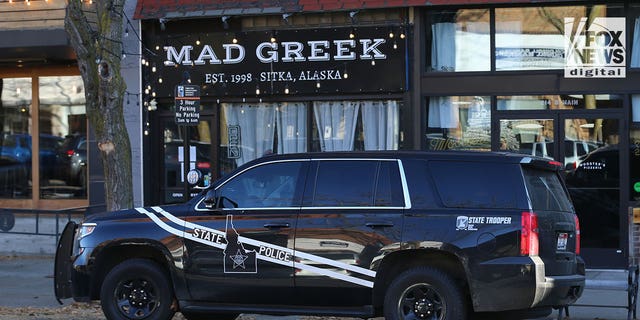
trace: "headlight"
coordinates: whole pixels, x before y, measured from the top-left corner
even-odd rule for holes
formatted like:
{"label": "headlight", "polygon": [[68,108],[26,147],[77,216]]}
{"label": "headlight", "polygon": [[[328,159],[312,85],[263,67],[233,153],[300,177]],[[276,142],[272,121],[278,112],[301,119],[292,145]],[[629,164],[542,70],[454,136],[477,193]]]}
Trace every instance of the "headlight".
{"label": "headlight", "polygon": [[95,223],[82,223],[78,230],[78,233],[77,240],[79,240],[89,235],[94,231],[97,226],[97,224]]}

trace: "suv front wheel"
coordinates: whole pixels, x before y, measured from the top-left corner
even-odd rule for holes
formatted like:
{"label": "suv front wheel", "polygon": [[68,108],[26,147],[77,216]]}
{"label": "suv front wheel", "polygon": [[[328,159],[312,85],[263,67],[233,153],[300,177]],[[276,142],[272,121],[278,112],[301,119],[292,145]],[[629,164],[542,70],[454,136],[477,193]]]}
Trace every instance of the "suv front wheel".
{"label": "suv front wheel", "polygon": [[142,259],[131,259],[123,262],[112,269],[105,278],[101,290],[101,307],[108,320],[131,320],[136,319],[159,320],[168,320],[172,318],[175,312],[171,307],[173,296],[173,291],[170,285],[171,281],[161,267],[153,261]]}
{"label": "suv front wheel", "polygon": [[387,320],[419,319],[432,320],[466,320],[466,306],[463,294],[452,278],[441,270],[431,267],[419,267],[405,271],[395,278],[387,290],[384,301],[384,315]]}

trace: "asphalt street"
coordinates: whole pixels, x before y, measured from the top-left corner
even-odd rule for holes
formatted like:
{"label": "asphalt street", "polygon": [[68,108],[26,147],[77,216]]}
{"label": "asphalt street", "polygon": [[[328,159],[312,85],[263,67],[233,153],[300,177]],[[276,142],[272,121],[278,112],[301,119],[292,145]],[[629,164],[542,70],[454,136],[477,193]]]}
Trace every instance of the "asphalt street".
{"label": "asphalt street", "polygon": [[[0,257],[0,306],[13,307],[61,307],[55,299],[53,289],[53,255],[18,255],[14,252]],[[570,319],[581,320],[603,319],[612,320],[620,320],[627,319],[626,309],[616,308],[570,307]],[[586,290],[584,295],[577,303],[582,304],[624,305],[626,301],[626,293],[619,291],[595,290]],[[626,272],[618,270],[614,271],[590,271],[590,278],[615,279],[626,279]],[[554,311],[549,317],[540,319],[556,319],[558,311]],[[73,300],[65,300],[66,305]],[[271,319],[276,317],[263,317]],[[256,318],[261,320],[261,316]]]}

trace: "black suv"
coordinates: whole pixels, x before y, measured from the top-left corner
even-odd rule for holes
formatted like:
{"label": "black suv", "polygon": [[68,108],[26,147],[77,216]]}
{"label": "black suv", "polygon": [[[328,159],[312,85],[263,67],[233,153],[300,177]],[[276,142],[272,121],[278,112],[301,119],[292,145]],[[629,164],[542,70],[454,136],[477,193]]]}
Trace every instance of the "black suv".
{"label": "black suv", "polygon": [[91,216],[79,225],[70,221],[60,239],[56,256],[55,292],[59,300],[72,297],[77,301],[101,300],[103,310],[108,319],[169,319],[178,310],[188,319],[234,319],[239,313],[294,314],[370,317],[383,316],[387,319],[465,319],[473,313],[502,311],[550,313],[552,308],[571,304],[581,296],[584,286],[584,264],[578,255],[580,247],[579,223],[559,174],[563,164],[536,157],[502,153],[351,152],[347,153],[316,153],[268,156],[246,163],[185,204],[140,208]]}

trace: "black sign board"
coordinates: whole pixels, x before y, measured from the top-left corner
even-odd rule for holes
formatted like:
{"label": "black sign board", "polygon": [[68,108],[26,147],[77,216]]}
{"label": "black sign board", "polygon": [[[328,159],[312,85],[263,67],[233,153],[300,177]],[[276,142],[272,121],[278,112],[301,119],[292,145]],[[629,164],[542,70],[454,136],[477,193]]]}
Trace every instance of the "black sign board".
{"label": "black sign board", "polygon": [[[169,94],[176,82],[188,79],[201,86],[202,96],[222,97],[227,96],[262,96],[272,94],[396,93],[406,91],[407,61],[407,37],[402,36],[404,31],[400,26],[370,27],[348,27],[319,29],[237,32],[213,32],[209,30],[195,31],[186,35],[165,35],[164,45],[157,45],[158,37],[150,37],[146,46],[157,49],[157,55],[149,58],[158,70],[148,79],[161,95]],[[160,76],[165,80],[161,83],[154,79]]]}
{"label": "black sign board", "polygon": [[199,123],[200,111],[200,90],[199,86],[193,85],[177,85],[174,92],[175,102],[175,120],[177,125],[196,125]]}

